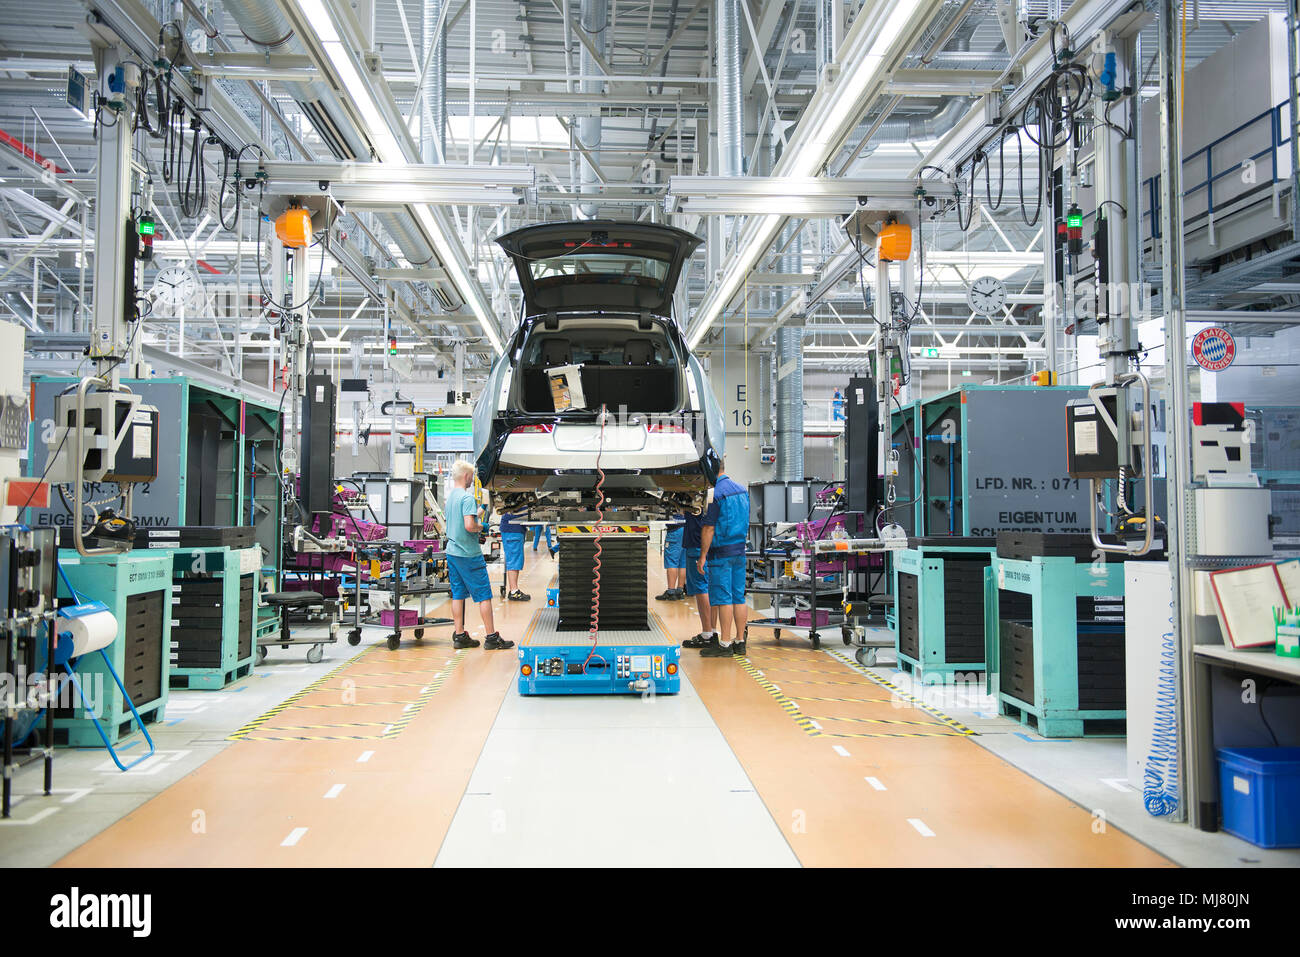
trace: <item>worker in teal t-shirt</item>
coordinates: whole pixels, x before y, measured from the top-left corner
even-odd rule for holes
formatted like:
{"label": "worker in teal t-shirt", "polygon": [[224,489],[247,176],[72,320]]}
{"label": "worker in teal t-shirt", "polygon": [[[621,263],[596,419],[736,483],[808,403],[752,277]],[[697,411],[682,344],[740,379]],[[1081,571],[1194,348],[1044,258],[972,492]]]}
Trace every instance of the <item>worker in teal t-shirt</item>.
{"label": "worker in teal t-shirt", "polygon": [[491,602],[492,592],[479,539],[486,529],[481,511],[469,489],[473,481],[474,465],[464,460],[457,460],[452,467],[452,489],[444,509],[447,532],[446,558],[452,595],[453,631],[453,645],[457,648],[474,647],[480,645],[465,629],[465,598],[472,598],[477,604],[487,633],[484,640],[485,650],[495,650],[513,647],[514,642],[502,639],[495,629]]}

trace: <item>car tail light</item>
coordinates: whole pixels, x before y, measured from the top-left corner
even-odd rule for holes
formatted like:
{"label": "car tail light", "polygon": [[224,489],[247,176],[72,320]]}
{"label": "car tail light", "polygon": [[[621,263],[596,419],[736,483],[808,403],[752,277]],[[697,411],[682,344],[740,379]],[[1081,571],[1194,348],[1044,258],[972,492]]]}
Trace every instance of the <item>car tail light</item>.
{"label": "car tail light", "polygon": [[686,434],[688,430],[682,425],[658,423],[653,423],[648,426],[649,433],[665,433]]}
{"label": "car tail light", "polygon": [[552,433],[554,426],[550,424],[535,424],[531,425],[520,426],[512,429],[511,434]]}

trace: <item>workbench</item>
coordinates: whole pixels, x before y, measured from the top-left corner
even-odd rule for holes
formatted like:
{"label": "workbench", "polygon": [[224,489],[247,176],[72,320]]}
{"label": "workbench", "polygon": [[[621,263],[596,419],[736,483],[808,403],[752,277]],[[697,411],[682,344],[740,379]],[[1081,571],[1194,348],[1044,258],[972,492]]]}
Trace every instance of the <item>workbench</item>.
{"label": "workbench", "polygon": [[1195,644],[1193,648],[1195,698],[1201,705],[1196,711],[1195,726],[1187,730],[1188,747],[1194,752],[1193,767],[1197,770],[1199,803],[1198,829],[1205,831],[1218,831],[1220,818],[1219,765],[1215,739],[1215,719],[1211,683],[1213,670],[1274,679],[1300,686],[1300,659],[1279,656],[1271,649],[1237,650],[1222,644]]}

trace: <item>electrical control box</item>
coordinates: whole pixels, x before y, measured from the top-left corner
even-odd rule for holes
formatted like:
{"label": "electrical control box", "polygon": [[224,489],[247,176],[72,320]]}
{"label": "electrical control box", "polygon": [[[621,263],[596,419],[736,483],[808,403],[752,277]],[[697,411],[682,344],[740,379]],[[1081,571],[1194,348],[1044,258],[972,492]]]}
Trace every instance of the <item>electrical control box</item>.
{"label": "electrical control box", "polygon": [[308,375],[306,395],[302,404],[302,424],[301,431],[302,453],[300,463],[301,477],[300,502],[309,515],[328,514],[332,508],[334,466],[336,406],[335,399],[336,387],[331,377],[324,375]]}
{"label": "electrical control box", "polygon": [[[1117,477],[1119,466],[1118,443],[1115,433],[1090,397],[1069,402],[1066,406],[1067,429],[1066,438],[1068,476],[1075,479],[1109,479]],[[1107,410],[1114,422],[1115,399],[1112,395],[1102,398],[1103,405],[1109,403]]]}
{"label": "electrical control box", "polygon": [[[138,394],[125,391],[102,390],[89,392],[82,398],[78,417],[78,397],[74,394],[61,395],[56,399],[54,421],[59,424],[48,444],[53,458],[46,475],[53,484],[69,484],[80,481],[93,482],[150,482],[158,475],[158,437],[159,415],[157,408],[144,404]],[[77,427],[82,431],[82,461],[75,461],[76,440],[73,432]]]}
{"label": "electrical control box", "polygon": [[1142,413],[1117,412],[1118,396],[1114,390],[1098,392],[1095,403],[1092,397],[1067,403],[1067,474],[1073,479],[1117,479],[1120,465],[1117,431],[1121,415],[1128,415],[1128,432],[1130,451],[1124,466],[1126,477],[1133,478],[1141,475],[1143,466],[1141,445],[1146,427]]}

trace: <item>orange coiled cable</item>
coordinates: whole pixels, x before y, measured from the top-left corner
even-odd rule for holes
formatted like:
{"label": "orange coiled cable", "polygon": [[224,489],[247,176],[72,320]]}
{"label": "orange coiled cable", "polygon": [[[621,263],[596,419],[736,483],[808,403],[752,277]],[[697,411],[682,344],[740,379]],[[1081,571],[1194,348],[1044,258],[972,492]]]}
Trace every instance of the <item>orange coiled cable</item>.
{"label": "orange coiled cable", "polygon": [[603,549],[602,542],[602,528],[604,520],[603,505],[604,501],[603,486],[605,475],[600,466],[601,455],[603,451],[603,442],[606,414],[606,406],[602,404],[600,416],[601,429],[596,464],[598,479],[596,486],[598,497],[596,508],[598,515],[598,521],[595,532],[595,550],[594,554],[591,623],[589,634],[592,644],[591,650],[583,663],[584,675],[590,661],[595,657],[598,644],[598,636],[600,597],[601,557]]}

